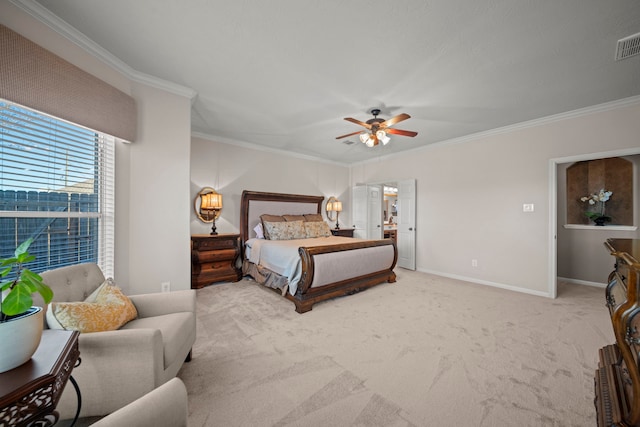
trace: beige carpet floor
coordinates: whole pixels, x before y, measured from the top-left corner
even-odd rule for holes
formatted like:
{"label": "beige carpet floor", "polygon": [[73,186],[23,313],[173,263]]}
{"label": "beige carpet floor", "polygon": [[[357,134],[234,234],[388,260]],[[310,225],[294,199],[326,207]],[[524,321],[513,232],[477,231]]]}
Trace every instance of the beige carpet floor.
{"label": "beige carpet floor", "polygon": [[319,303],[309,312],[299,316],[291,302],[247,279],[238,282],[213,285],[197,291],[198,331],[192,361],[184,365],[179,374],[189,391],[189,426],[501,426],[595,426],[593,379],[599,348],[614,341],[602,289],[560,283],[557,300],[542,298],[396,268],[397,283],[383,284],[360,293]]}

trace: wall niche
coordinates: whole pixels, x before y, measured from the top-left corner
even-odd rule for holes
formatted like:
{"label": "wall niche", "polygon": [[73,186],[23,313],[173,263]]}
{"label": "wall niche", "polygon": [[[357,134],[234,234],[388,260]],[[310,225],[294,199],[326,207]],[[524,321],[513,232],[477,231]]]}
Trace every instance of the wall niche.
{"label": "wall niche", "polygon": [[594,223],[585,213],[589,211],[600,212],[601,202],[592,205],[580,199],[595,193],[599,193],[602,188],[613,193],[605,204],[604,214],[612,219],[605,225],[633,225],[634,214],[633,209],[633,163],[625,159],[616,157],[610,158],[577,162],[567,168],[566,178],[567,182],[567,224],[576,224],[593,225]]}

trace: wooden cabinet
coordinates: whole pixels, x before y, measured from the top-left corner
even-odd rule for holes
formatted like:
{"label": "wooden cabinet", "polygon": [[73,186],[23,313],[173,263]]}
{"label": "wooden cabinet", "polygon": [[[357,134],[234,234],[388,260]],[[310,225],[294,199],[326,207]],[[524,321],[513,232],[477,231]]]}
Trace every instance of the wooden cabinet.
{"label": "wooden cabinet", "polygon": [[354,233],[354,229],[352,228],[344,228],[340,229],[331,229],[331,231],[332,235],[337,236],[349,237],[353,237]]}
{"label": "wooden cabinet", "polygon": [[598,426],[640,426],[640,374],[639,363],[640,341],[640,261],[640,239],[609,239],[605,244],[610,252],[615,258],[615,269],[609,276],[605,294],[615,338],[615,343],[599,349],[599,364],[595,374],[595,403]]}
{"label": "wooden cabinet", "polygon": [[198,289],[213,283],[223,281],[230,281],[235,282],[240,280],[242,276],[241,270],[237,265],[238,259],[240,252],[240,239],[239,234],[220,234],[216,235],[191,235],[191,256],[192,264],[191,287],[194,289]]}
{"label": "wooden cabinet", "polygon": [[391,229],[385,229],[384,232],[384,238],[392,239],[393,240],[397,242],[397,229],[395,228]]}

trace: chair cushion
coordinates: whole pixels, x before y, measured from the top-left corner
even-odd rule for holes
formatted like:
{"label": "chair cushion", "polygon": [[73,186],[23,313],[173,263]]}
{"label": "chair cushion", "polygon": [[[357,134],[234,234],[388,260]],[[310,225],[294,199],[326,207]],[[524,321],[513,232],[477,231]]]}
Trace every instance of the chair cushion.
{"label": "chair cushion", "polygon": [[168,314],[145,318],[138,318],[124,325],[121,329],[140,329],[144,328],[151,329],[159,329],[162,335],[164,358],[164,366],[165,368],[175,361],[179,354],[181,354],[185,347],[189,347],[189,342],[192,337],[184,331],[195,331],[193,323],[194,317],[192,312],[177,312]]}
{"label": "chair cushion", "polygon": [[115,330],[137,317],[137,312],[135,307],[128,297],[122,293],[121,289],[114,285],[111,279],[108,279],[83,302],[51,302],[46,315],[49,328],[54,329],[76,330],[82,332],[97,332]]}

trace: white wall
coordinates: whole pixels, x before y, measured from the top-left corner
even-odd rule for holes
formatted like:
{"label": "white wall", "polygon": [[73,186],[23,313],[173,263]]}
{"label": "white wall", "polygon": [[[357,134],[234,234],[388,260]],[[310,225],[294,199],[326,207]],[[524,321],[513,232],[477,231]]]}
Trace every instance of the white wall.
{"label": "white wall", "polygon": [[[327,199],[331,196],[335,196],[342,200],[344,209],[340,216],[341,222],[350,217],[349,168],[343,165],[316,160],[284,155],[279,152],[266,151],[238,145],[233,145],[193,136],[191,144],[191,186],[190,190],[191,206],[199,191],[204,187],[212,187],[223,195],[223,209],[216,223],[218,233],[238,233],[239,229],[241,195],[244,190],[298,194],[324,195],[323,214],[326,220],[324,208]],[[209,234],[212,226],[199,221],[192,207],[190,215],[190,229],[192,234]]]}
{"label": "white wall", "polygon": [[[126,252],[116,251],[116,279],[127,278],[130,289],[138,293],[160,292],[161,282],[170,281],[172,290],[190,289],[190,241],[189,226],[190,202],[189,192],[190,158],[190,99],[182,97],[140,84],[135,84],[132,94],[137,100],[139,130],[136,142],[119,148],[129,151],[130,163],[126,169],[129,175],[128,208],[117,209],[117,228],[125,224],[119,221],[128,215],[128,232],[126,236],[119,234],[120,247],[128,248]],[[128,263],[128,272],[122,268]],[[119,186],[116,191],[123,190]]]}
{"label": "white wall", "polygon": [[[379,182],[390,179],[417,178],[417,270],[425,271],[548,296],[550,260],[550,160],[582,154],[638,148],[640,132],[640,101],[620,108],[541,122],[537,125],[523,126],[499,133],[493,133],[456,143],[443,144],[353,166],[353,182]],[[536,212],[523,214],[522,203],[534,203]],[[471,267],[471,259],[478,259],[478,268]],[[389,167],[379,168],[381,161]]]}
{"label": "white wall", "polygon": [[189,220],[190,99],[136,82],[78,46],[9,2],[0,2],[0,22],[73,64],[103,80],[136,99],[139,120],[137,141],[129,145],[118,143],[116,149],[116,244],[115,277],[117,283],[128,293],[159,292],[161,281],[171,281],[173,290],[190,288]]}

